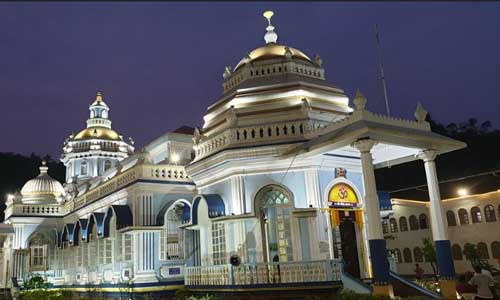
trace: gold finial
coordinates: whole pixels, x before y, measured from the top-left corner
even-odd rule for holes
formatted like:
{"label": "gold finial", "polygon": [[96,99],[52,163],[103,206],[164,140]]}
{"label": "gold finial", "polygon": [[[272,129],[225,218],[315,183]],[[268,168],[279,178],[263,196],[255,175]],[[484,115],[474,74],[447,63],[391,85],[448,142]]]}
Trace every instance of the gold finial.
{"label": "gold finial", "polygon": [[47,162],[44,160],[42,160],[41,164],[43,165],[41,166],[46,166]]}
{"label": "gold finial", "polygon": [[266,10],[263,14],[263,15],[268,21],[269,25],[271,25],[271,19],[274,14],[274,12],[269,10],[267,12]]}
{"label": "gold finial", "polygon": [[48,170],[47,163],[45,160],[42,160],[41,165],[39,168],[40,172],[40,174],[44,174],[47,173]]}
{"label": "gold finial", "polygon": [[96,94],[96,101],[102,101],[102,96],[103,96],[102,92],[98,91]]}

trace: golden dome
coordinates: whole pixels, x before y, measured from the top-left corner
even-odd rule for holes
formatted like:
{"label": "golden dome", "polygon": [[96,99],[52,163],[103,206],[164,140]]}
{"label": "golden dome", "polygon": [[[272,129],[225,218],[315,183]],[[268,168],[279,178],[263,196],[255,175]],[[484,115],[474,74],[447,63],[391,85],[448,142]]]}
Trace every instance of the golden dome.
{"label": "golden dome", "polygon": [[91,138],[110,140],[120,141],[121,139],[118,133],[115,131],[109,128],[103,127],[90,127],[81,131],[77,134],[75,136],[72,140],[78,140],[93,139]]}
{"label": "golden dome", "polygon": [[[285,56],[287,45],[269,44],[265,45],[265,46],[255,49],[248,54],[250,61],[254,61],[267,59],[280,58],[284,58]],[[305,54],[301,51],[295,48],[289,47],[288,48],[292,54],[292,58],[304,60],[308,62],[312,63],[311,59]],[[235,68],[235,70],[241,66],[245,64],[246,57],[239,62]]]}

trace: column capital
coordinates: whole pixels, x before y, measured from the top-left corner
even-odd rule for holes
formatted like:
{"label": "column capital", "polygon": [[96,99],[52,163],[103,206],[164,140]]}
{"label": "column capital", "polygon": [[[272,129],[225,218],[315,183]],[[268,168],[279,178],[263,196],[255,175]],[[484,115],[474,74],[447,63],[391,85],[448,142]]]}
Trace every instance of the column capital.
{"label": "column capital", "polygon": [[415,156],[419,159],[424,160],[422,161],[427,162],[434,161],[437,156],[437,151],[429,149],[425,150],[423,150],[416,154]]}
{"label": "column capital", "polygon": [[351,146],[356,149],[362,153],[365,153],[370,152],[373,147],[376,143],[376,141],[372,139],[361,139],[352,143]]}

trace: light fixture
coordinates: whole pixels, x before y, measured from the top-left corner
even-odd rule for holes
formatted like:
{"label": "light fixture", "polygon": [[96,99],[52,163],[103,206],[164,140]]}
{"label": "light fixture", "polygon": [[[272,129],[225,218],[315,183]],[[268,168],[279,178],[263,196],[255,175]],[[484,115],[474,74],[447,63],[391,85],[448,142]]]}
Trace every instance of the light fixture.
{"label": "light fixture", "polygon": [[172,153],[170,156],[170,161],[175,164],[180,160],[180,156],[176,153]]}
{"label": "light fixture", "polygon": [[465,196],[469,194],[468,190],[465,188],[459,188],[457,191],[457,192],[460,197]]}

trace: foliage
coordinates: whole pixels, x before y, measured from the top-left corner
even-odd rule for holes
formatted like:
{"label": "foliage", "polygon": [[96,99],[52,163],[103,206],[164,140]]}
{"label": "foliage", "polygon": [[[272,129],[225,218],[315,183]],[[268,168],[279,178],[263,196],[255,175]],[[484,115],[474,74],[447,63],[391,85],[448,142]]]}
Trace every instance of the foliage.
{"label": "foliage", "polygon": [[30,276],[28,280],[24,282],[24,287],[27,289],[43,289],[48,287],[48,283],[45,281],[43,277],[37,274],[34,274]]}
{"label": "foliage", "polygon": [[427,289],[435,292],[438,293],[439,286],[435,280],[429,280],[422,279],[418,280],[415,280],[414,282],[419,285]]}
{"label": "foliage", "polygon": [[370,294],[363,294],[357,293],[351,290],[347,289],[342,289],[336,298],[338,300],[373,300],[373,296]]}
{"label": "foliage", "polygon": [[466,260],[468,260],[473,268],[476,266],[483,268],[489,269],[491,266],[486,259],[481,258],[481,256],[476,246],[477,245],[466,243],[463,250],[464,257],[465,255]]}
{"label": "foliage", "polygon": [[436,252],[434,244],[431,239],[427,238],[423,238],[423,252],[425,260],[425,261],[430,263],[433,270],[434,275],[436,276],[437,274],[437,265]]}
{"label": "foliage", "polygon": [[28,291],[23,291],[19,293],[18,300],[65,300],[69,298],[69,294],[61,291],[53,290],[26,290]]}
{"label": "foliage", "polygon": [[186,300],[190,297],[192,296],[192,292],[188,289],[184,287],[181,288],[177,290],[176,289],[175,295],[175,299],[178,300]]}

